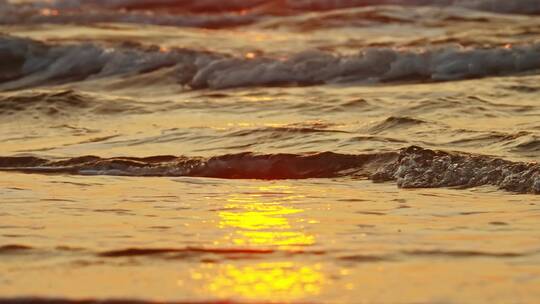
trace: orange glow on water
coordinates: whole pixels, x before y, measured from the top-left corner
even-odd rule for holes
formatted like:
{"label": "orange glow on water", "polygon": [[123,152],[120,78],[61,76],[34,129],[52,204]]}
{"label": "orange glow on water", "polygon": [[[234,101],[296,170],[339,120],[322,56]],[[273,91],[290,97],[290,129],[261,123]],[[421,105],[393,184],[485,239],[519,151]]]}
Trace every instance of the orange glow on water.
{"label": "orange glow on water", "polygon": [[44,16],[57,16],[59,15],[59,11],[58,10],[45,8],[40,10],[40,14]]}
{"label": "orange glow on water", "polygon": [[249,52],[245,54],[245,58],[249,59],[253,59],[256,58],[256,54],[252,52]]}
{"label": "orange glow on water", "polygon": [[[244,248],[263,247],[276,247],[281,250],[289,250],[301,246],[308,246],[315,243],[315,236],[305,232],[303,228],[296,223],[304,221],[297,217],[306,211],[292,206],[296,200],[304,196],[295,194],[294,188],[283,185],[260,186],[254,192],[233,194],[228,197],[226,201],[225,210],[218,213],[220,220],[218,225],[220,229],[232,231],[220,243]],[[191,279],[204,282],[205,290],[220,298],[239,297],[247,299],[268,300],[285,300],[289,301],[319,294],[326,280],[320,264],[307,264],[292,260],[278,260],[237,265],[236,263],[207,263],[191,272]]]}
{"label": "orange glow on water", "polygon": [[[315,237],[295,228],[289,216],[301,214],[304,210],[285,205],[284,203],[293,200],[298,197],[291,193],[284,193],[284,195],[277,200],[269,200],[260,194],[242,195],[233,195],[227,200],[226,211],[219,212],[220,221],[219,227],[223,229],[234,229],[228,237],[228,241],[236,245],[277,246],[283,248],[289,248],[293,246],[303,246],[315,244]],[[279,191],[290,191],[290,189],[279,187],[266,187],[263,189],[258,189],[266,192]]]}
{"label": "orange glow on water", "polygon": [[241,266],[230,264],[223,265],[207,264],[203,265],[199,270],[192,272],[192,278],[196,280],[202,280],[206,281],[206,290],[221,298],[227,298],[233,296],[238,296],[249,299],[269,299],[273,300],[282,299],[292,300],[302,298],[306,296],[319,294],[325,281],[320,265],[301,265],[291,262],[263,262]]}

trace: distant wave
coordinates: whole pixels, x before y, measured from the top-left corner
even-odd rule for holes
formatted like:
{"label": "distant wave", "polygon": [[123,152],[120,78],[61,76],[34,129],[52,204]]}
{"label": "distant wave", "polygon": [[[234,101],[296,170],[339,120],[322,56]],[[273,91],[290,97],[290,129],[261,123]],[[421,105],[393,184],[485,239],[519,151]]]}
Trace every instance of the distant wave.
{"label": "distant wave", "polygon": [[258,13],[275,13],[280,14],[298,11],[307,11],[328,10],[357,7],[387,5],[414,6],[453,6],[501,13],[534,14],[540,13],[540,2],[536,0],[509,1],[505,0],[269,0],[230,0],[226,1],[216,0],[201,0],[197,1],[183,0],[58,0],[52,1],[36,1],[30,5],[26,4],[27,7],[50,7],[58,9],[97,8],[138,10],[161,10],[189,12],[219,12],[253,10]]}
{"label": "distant wave", "polygon": [[[364,8],[377,11],[383,6],[403,12],[403,5],[409,10],[414,6],[426,6],[436,8],[456,8],[498,13],[525,14],[540,14],[540,1],[536,0],[509,1],[503,0],[315,0],[278,0],[268,1],[256,0],[232,1],[210,0],[199,1],[183,0],[161,0],[157,1],[141,0],[76,0],[36,1],[28,2],[0,0],[0,24],[8,25],[31,24],[72,24],[89,25],[103,23],[129,23],[145,25],[150,24],[168,26],[208,28],[216,29],[245,26],[267,21],[270,18],[278,16],[296,16],[307,12],[330,11],[348,8]],[[380,17],[377,13],[373,14],[374,20],[385,23],[399,21],[398,16],[385,16],[384,11]],[[349,21],[349,25],[369,22],[372,16],[368,14],[356,19],[355,23]],[[322,18],[315,18],[324,23],[320,27],[331,26],[336,22]]]}
{"label": "distant wave", "polygon": [[291,7],[299,9],[313,9],[326,10],[340,8],[346,8],[362,6],[391,5],[433,6],[453,6],[502,13],[533,14],[540,13],[540,2],[537,0],[523,0],[517,1],[495,0],[336,0],[304,0],[294,1],[287,1]]}
{"label": "distant wave", "polygon": [[[165,12],[158,14],[145,11],[129,11],[112,9],[96,9],[91,7],[87,9],[83,9],[88,3],[85,1],[79,5],[73,2],[51,3],[46,2],[34,4],[19,5],[15,5],[0,1],[0,24],[10,25],[15,24],[81,24],[83,25],[101,23],[120,23],[151,24],[167,26],[211,28],[224,28],[250,24],[258,20],[257,16],[225,13],[221,14],[174,14]],[[70,8],[72,4],[78,9]]]}
{"label": "distant wave", "polygon": [[490,185],[514,192],[540,194],[540,164],[532,163],[513,162],[487,156],[453,152],[436,151],[412,146],[396,152],[392,152],[356,155],[339,154],[330,152],[307,154],[275,154],[261,155],[249,153],[231,154],[207,158],[193,157],[157,156],[143,158],[123,157],[106,159],[94,156],[85,156],[57,161],[34,157],[0,157],[0,170],[36,173],[63,173],[87,175],[152,176],[183,176],[237,179],[296,179],[341,177],[350,176],[368,178],[377,182],[396,181],[399,187],[409,188],[458,187],[473,187]]}
{"label": "distant wave", "polygon": [[[440,22],[448,19],[447,14],[454,15],[447,21],[449,25],[459,19],[476,18],[485,22],[495,21],[503,17],[484,13],[480,16],[474,11],[521,14],[540,14],[540,1],[536,0],[507,1],[501,0],[458,0],[341,0],[285,1],[281,0],[267,1],[256,0],[246,1],[231,1],[209,0],[201,1],[173,0],[150,1],[132,0],[117,0],[113,1],[97,0],[68,0],[23,2],[0,0],[0,25],[58,24],[62,25],[73,24],[89,26],[105,23],[130,23],[130,24],[221,29],[249,26],[255,27],[260,26],[267,27],[268,23],[278,27],[302,28],[312,30],[335,27],[359,27],[377,24],[402,23]],[[410,15],[414,7],[431,7],[434,14],[419,13]],[[297,15],[306,15],[306,20],[294,20]],[[302,25],[307,21],[309,26]]]}
{"label": "distant wave", "polygon": [[0,66],[0,90],[9,90],[115,76],[141,74],[164,68],[174,68],[172,75],[179,84],[195,89],[218,89],[238,87],[310,85],[333,83],[376,82],[406,82],[445,81],[513,74],[540,69],[540,44],[536,43],[504,47],[482,48],[468,48],[457,46],[432,47],[421,49],[366,48],[353,55],[346,55],[314,50],[291,54],[285,59],[262,57],[253,59],[203,51],[182,49],[162,50],[158,47],[144,47],[131,44],[107,47],[89,43],[63,45],[49,44],[32,40],[0,35],[0,55],[8,64]]}

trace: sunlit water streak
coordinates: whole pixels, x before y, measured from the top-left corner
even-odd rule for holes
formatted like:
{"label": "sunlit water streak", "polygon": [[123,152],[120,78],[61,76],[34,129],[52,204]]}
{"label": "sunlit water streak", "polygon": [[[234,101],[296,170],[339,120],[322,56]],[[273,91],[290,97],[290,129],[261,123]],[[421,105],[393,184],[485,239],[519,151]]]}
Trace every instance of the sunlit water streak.
{"label": "sunlit water streak", "polygon": [[[300,217],[306,211],[289,206],[297,204],[305,197],[295,193],[294,187],[286,185],[259,186],[252,194],[231,195],[223,209],[228,211],[218,211],[220,219],[219,228],[232,232],[222,241],[216,241],[215,244],[225,246],[276,248],[287,251],[306,250],[306,247],[315,243],[315,236],[306,234],[302,229],[307,220]],[[220,297],[228,298],[238,296],[255,300],[265,299],[290,301],[320,294],[325,282],[324,274],[321,269],[321,264],[305,264],[292,259],[279,261],[247,263],[240,266],[233,263],[221,263],[217,265],[210,263],[203,264],[200,269],[192,272],[192,277],[196,280],[203,281],[207,290]],[[288,218],[295,214],[295,218]],[[297,222],[292,225],[291,221]]]}

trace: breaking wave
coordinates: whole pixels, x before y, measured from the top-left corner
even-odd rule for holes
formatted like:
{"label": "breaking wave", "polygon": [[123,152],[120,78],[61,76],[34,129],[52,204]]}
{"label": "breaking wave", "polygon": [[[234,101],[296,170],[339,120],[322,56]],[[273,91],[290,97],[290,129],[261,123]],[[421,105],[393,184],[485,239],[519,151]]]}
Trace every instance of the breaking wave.
{"label": "breaking wave", "polygon": [[161,52],[158,47],[150,48],[138,47],[128,44],[114,48],[88,43],[65,45],[48,44],[28,39],[5,36],[0,36],[0,57],[9,63],[0,67],[0,89],[9,90],[25,88],[50,84],[56,84],[121,75],[128,75],[145,73],[166,67],[182,65],[203,60],[207,57],[204,52],[196,52],[179,48],[173,52]]}
{"label": "breaking wave", "polygon": [[88,43],[63,45],[49,44],[27,39],[4,36],[0,38],[0,56],[10,63],[0,67],[0,90],[9,90],[109,77],[117,75],[133,75],[146,73],[165,68],[173,69],[166,77],[173,77],[181,85],[194,89],[218,89],[238,87],[312,85],[334,83],[354,83],[448,81],[519,73],[540,69],[540,47],[539,43],[489,48],[468,48],[460,46],[431,47],[423,49],[364,48],[356,54],[350,55],[314,50],[292,54],[286,58],[274,58],[270,56],[247,58],[199,50],[180,49],[164,50],[156,46],[147,47],[130,44],[109,47]]}
{"label": "breaking wave", "polygon": [[329,83],[364,82],[421,81],[446,81],[482,77],[521,72],[540,68],[540,45],[534,44],[513,47],[509,49],[504,47],[484,49],[453,47],[444,47],[419,50],[410,49],[402,50],[387,48],[370,48],[362,50],[356,55],[341,55],[320,51],[307,51],[293,55],[285,60],[263,58],[252,60],[233,58],[215,60],[200,68],[188,84],[195,88],[210,88],[217,89],[234,87],[274,85],[311,85]]}
{"label": "breaking wave", "polygon": [[296,179],[346,177],[368,178],[376,182],[395,181],[400,188],[461,187],[465,188],[492,185],[511,192],[540,194],[540,164],[534,163],[513,162],[493,157],[455,152],[436,151],[412,146],[395,152],[355,155],[339,154],[330,152],[306,154],[275,154],[261,155],[250,153],[231,154],[207,158],[195,157],[158,156],[143,158],[124,157],[112,158],[102,158],[94,156],[86,156],[57,161],[34,157],[0,157],[0,170],[34,173],[62,173],[88,175],[151,176],[182,176],[236,179]]}

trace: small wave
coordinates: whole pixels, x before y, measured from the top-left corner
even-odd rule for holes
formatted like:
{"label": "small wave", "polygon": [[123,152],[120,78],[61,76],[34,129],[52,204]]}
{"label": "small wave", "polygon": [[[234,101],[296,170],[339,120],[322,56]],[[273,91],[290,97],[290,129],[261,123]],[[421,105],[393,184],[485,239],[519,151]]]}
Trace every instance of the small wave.
{"label": "small wave", "polygon": [[386,262],[390,262],[395,260],[395,258],[389,256],[375,255],[350,255],[348,256],[344,256],[339,258],[339,259],[347,262],[362,263],[373,263]]}
{"label": "small wave", "polygon": [[525,257],[538,254],[538,252],[512,252],[504,251],[500,252],[494,251],[470,250],[448,249],[417,249],[413,250],[405,250],[393,255],[353,255],[340,257],[339,259],[347,262],[358,263],[370,263],[393,262],[398,262],[404,257],[431,257],[454,258],[458,259],[461,258],[516,258]]}
{"label": "small wave", "polygon": [[540,152],[540,137],[534,136],[529,139],[521,143],[517,144],[513,150],[516,152],[529,153],[536,153]]}
{"label": "small wave", "polygon": [[208,254],[227,255],[262,255],[274,253],[274,250],[266,249],[241,249],[233,248],[229,249],[217,248],[205,248],[190,247],[179,249],[169,248],[133,248],[103,252],[98,255],[101,257],[107,257],[111,258],[120,257],[147,256],[166,255],[172,258],[184,257],[194,255]]}
{"label": "small wave", "polygon": [[184,248],[132,248],[107,251],[99,253],[98,256],[107,258],[140,257],[160,257],[168,259],[178,259],[194,257],[200,257],[204,255],[215,255],[227,258],[233,257],[237,259],[242,256],[247,257],[251,257],[261,255],[281,254],[290,255],[301,254],[299,255],[312,254],[319,255],[325,253],[322,251],[286,250],[261,249],[249,248],[215,248],[193,247],[188,247]]}
{"label": "small wave", "polygon": [[52,161],[31,157],[0,157],[0,169],[20,171],[50,173],[66,173],[90,175],[160,176],[183,176],[206,177],[237,179],[286,179],[323,178],[343,176],[349,174],[348,170],[353,170],[356,174],[365,175],[369,173],[369,166],[395,157],[394,153],[367,155],[347,155],[328,152],[302,155],[292,154],[279,154],[259,155],[251,153],[232,154],[207,158],[191,157],[158,156],[146,158],[115,158],[105,159],[93,156],[87,156],[59,161]]}
{"label": "small wave", "polygon": [[434,250],[413,250],[404,252],[405,255],[414,256],[435,256],[459,258],[470,258],[474,257],[489,258],[513,258],[522,257],[530,255],[530,253],[503,252],[493,252],[470,250],[441,250],[438,249]]}
{"label": "small wave", "polygon": [[183,176],[237,179],[292,179],[350,177],[369,178],[376,182],[395,181],[399,187],[408,188],[458,187],[467,188],[488,185],[495,186],[505,190],[520,193],[540,194],[540,164],[535,163],[513,162],[488,156],[453,152],[436,151],[413,146],[395,152],[354,155],[342,154],[329,152],[306,154],[277,154],[259,155],[251,153],[232,154],[207,158],[193,157],[157,156],[145,158],[101,158],[94,156],[87,156],[58,161],[49,160],[32,157],[0,157],[0,170],[34,173],[65,173],[87,175],[153,176]]}
{"label": "small wave", "polygon": [[241,137],[255,135],[259,134],[266,135],[277,138],[283,135],[292,135],[305,136],[309,134],[328,133],[348,133],[347,131],[328,129],[322,129],[306,127],[293,127],[285,126],[283,127],[268,127],[252,129],[235,130],[227,134],[226,136],[233,137]]}
{"label": "small wave", "polygon": [[78,94],[73,91],[67,90],[69,91],[51,92],[30,92],[26,94],[4,95],[0,95],[0,115],[12,115],[19,112],[34,111],[41,112],[48,115],[55,115],[60,114],[61,111],[71,111],[75,109],[84,109],[91,106],[91,99],[82,95]]}
{"label": "small wave", "polygon": [[[0,117],[4,116],[13,116],[18,117],[17,114],[34,117],[55,117],[69,115],[83,111],[87,114],[109,115],[122,113],[123,114],[143,114],[149,111],[144,103],[124,98],[114,98],[72,90],[32,90],[7,93],[0,93]],[[153,112],[168,109],[171,105],[157,104],[152,108]]]}
{"label": "small wave", "polygon": [[29,109],[34,108],[53,114],[58,112],[58,108],[88,108],[91,104],[91,100],[83,95],[75,93],[74,91],[66,90],[68,91],[50,92],[30,92],[26,94],[6,95],[0,95],[0,114],[12,114],[13,112],[29,110]]}
{"label": "small wave", "polygon": [[17,253],[26,251],[34,249],[32,247],[25,245],[13,244],[9,244],[11,245],[4,245],[0,246],[0,255],[5,254]]}
{"label": "small wave", "polygon": [[536,93],[540,91],[540,87],[539,86],[525,85],[509,85],[511,86],[506,86],[505,89],[521,93]]}
{"label": "small wave", "polygon": [[413,126],[421,125],[427,122],[409,117],[398,117],[392,116],[377,124],[369,128],[369,130],[374,133],[379,133],[395,129],[401,129]]}

